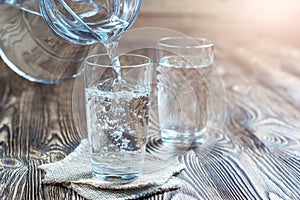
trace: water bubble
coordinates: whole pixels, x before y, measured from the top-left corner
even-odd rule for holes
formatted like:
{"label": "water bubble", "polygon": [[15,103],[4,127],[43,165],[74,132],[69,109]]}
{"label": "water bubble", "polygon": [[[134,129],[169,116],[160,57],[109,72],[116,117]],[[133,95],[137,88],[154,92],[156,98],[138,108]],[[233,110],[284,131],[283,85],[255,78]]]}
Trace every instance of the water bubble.
{"label": "water bubble", "polygon": [[127,139],[123,139],[121,143],[121,146],[120,146],[122,150],[128,149],[128,145],[130,142],[131,141]]}
{"label": "water bubble", "polygon": [[108,119],[107,121],[110,126],[116,126],[118,122],[117,120],[111,119],[110,120]]}
{"label": "water bubble", "polygon": [[102,131],[102,126],[99,124],[97,124],[96,127],[96,131],[98,132]]}

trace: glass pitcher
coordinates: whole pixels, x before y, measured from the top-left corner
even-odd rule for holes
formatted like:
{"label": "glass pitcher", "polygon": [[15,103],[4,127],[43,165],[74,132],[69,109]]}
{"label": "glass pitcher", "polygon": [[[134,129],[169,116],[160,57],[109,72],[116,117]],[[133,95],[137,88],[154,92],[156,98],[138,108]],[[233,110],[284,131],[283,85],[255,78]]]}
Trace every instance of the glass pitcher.
{"label": "glass pitcher", "polygon": [[76,77],[81,73],[83,60],[87,55],[91,51],[100,43],[107,44],[119,39],[121,35],[125,33],[132,24],[137,16],[141,4],[141,0],[69,0],[0,0],[0,54],[5,63],[14,71],[26,79],[47,84],[56,83]]}

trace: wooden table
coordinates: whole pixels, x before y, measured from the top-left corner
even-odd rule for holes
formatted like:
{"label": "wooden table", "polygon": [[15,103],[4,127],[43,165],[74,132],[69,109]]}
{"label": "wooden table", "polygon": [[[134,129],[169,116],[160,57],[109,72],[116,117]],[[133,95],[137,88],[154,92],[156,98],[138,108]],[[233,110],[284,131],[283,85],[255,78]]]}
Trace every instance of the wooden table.
{"label": "wooden table", "polygon": [[[186,170],[181,173],[180,177],[185,182],[180,189],[151,197],[147,199],[289,199],[295,200],[300,199],[300,99],[300,57],[299,42],[293,37],[279,42],[274,37],[270,39],[267,33],[262,33],[261,37],[250,35],[242,35],[246,30],[233,25],[234,29],[226,32],[225,26],[220,18],[197,15],[174,15],[141,13],[134,27],[151,26],[158,26],[172,28],[193,36],[201,34],[216,41],[216,63],[225,85],[226,95],[226,119],[222,132],[218,133],[211,150],[203,153],[203,149],[192,149],[177,158],[186,165]],[[73,92],[76,79],[56,85],[44,85],[30,82],[13,73],[0,59],[0,199],[84,199],[72,191],[60,185],[48,185],[42,184],[42,172],[36,168],[41,164],[60,160],[73,151],[80,141],[85,136],[84,127],[80,127],[74,112],[74,97]],[[155,154],[160,153],[161,141],[156,138],[149,138],[148,151]],[[239,22],[240,27],[246,27],[245,23]],[[199,20],[192,23],[190,19]]]}

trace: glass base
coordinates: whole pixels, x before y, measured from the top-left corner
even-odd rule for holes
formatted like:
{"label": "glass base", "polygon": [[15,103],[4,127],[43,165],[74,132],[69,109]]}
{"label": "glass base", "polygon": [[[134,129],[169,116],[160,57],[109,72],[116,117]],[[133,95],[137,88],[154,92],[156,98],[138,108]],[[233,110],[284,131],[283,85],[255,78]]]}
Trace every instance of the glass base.
{"label": "glass base", "polygon": [[98,173],[97,171],[93,171],[93,174],[95,177],[104,181],[120,183],[127,183],[132,181],[138,178],[139,174],[140,173],[123,174],[110,174]]}
{"label": "glass base", "polygon": [[184,147],[198,145],[203,143],[203,135],[206,131],[206,128],[204,128],[199,131],[195,132],[191,132],[185,131],[184,132],[171,129],[162,129],[161,132],[161,138],[164,145],[176,146],[180,146]]}
{"label": "glass base", "polygon": [[95,177],[101,180],[111,182],[121,183],[125,183],[130,182],[137,178],[142,170],[142,165],[129,166],[125,167],[111,167],[100,165],[102,164],[92,162],[92,172]]}

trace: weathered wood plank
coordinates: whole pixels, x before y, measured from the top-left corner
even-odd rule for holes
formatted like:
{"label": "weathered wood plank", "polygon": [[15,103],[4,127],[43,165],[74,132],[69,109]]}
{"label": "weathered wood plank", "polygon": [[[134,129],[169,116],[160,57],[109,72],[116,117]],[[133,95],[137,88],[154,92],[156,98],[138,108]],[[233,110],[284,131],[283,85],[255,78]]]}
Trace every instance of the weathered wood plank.
{"label": "weathered wood plank", "polygon": [[8,69],[1,61],[0,67],[2,76],[0,87],[1,94],[0,97],[0,157],[2,165],[0,168],[0,174],[1,180],[0,193],[1,199],[82,199],[73,192],[61,187],[52,188],[46,187],[41,184],[42,176],[41,171],[37,169],[38,165],[47,162],[53,162],[63,158],[77,146],[82,136],[76,131],[71,112],[70,93],[66,92],[72,85],[72,81],[62,86],[49,86],[31,83],[19,77]]}

